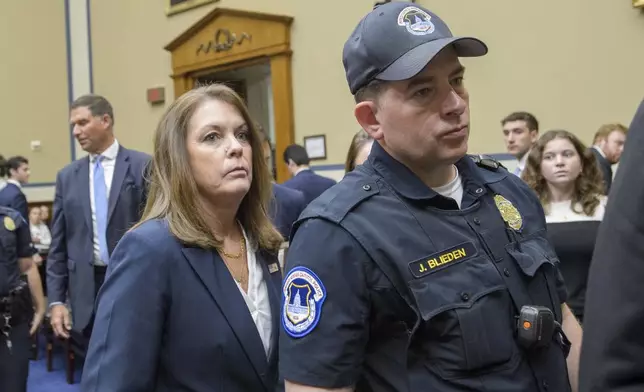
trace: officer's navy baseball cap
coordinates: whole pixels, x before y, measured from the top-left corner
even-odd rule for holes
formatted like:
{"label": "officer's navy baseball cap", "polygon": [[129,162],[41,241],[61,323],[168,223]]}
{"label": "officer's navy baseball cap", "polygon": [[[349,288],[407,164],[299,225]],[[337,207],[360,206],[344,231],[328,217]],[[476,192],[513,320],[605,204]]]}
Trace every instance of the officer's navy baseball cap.
{"label": "officer's navy baseball cap", "polygon": [[459,57],[476,57],[485,55],[489,48],[479,39],[471,37],[454,37],[445,22],[432,12],[414,3],[398,2],[390,2],[375,8],[361,20],[345,44],[343,51],[343,61],[347,79],[352,95],[374,79],[389,81],[407,80],[420,73],[433,58],[445,47],[452,45]]}

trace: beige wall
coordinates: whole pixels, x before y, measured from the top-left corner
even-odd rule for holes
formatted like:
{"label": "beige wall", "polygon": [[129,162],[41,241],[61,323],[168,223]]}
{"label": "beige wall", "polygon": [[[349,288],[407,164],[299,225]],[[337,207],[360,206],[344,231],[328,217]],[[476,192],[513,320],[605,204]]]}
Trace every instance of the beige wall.
{"label": "beige wall", "polygon": [[[641,42],[644,31],[644,14],[632,8],[629,0],[590,2],[579,0],[534,2],[510,0],[497,0],[492,8],[488,3],[447,0],[419,0],[447,20],[455,33],[476,35],[488,43],[491,52],[486,58],[463,61],[468,67],[467,82],[472,98],[471,152],[498,153],[504,150],[499,131],[499,119],[513,110],[530,110],[538,116],[544,129],[559,127],[574,131],[588,143],[600,123],[616,121],[629,122],[635,108],[642,97],[644,52]],[[173,95],[169,54],[162,48],[215,6],[289,15],[295,18],[292,29],[294,110],[297,142],[307,135],[327,134],[328,160],[315,164],[339,164],[343,161],[348,142],[357,128],[341,62],[342,45],[361,16],[371,8],[373,0],[311,2],[291,0],[226,0],[169,17],[164,12],[166,0],[91,0],[92,69],[95,92],[107,96],[115,105],[116,131],[122,144],[151,153],[151,138],[158,120]],[[3,122],[0,152],[5,155],[24,154],[32,161],[34,182],[53,182],[56,171],[70,160],[67,118],[67,84],[64,3],[45,0],[26,0],[5,5],[0,15],[2,60],[0,64],[0,108]],[[151,107],[145,100],[145,90],[157,86],[165,86],[168,100],[165,105]],[[82,79],[92,73],[77,66],[72,76]],[[30,152],[30,140],[41,140],[41,152]],[[83,43],[82,30],[72,30],[72,41]],[[342,172],[327,172],[335,177]],[[33,188],[28,192],[39,195]]]}
{"label": "beige wall", "polygon": [[[629,0],[618,0],[589,3],[581,0],[533,2],[510,0],[498,0],[492,8],[488,3],[447,0],[420,0],[446,19],[456,34],[473,34],[485,40],[491,49],[489,55],[483,59],[465,60],[468,70],[467,81],[472,97],[472,132],[470,148],[471,152],[494,153],[504,152],[499,123],[500,118],[513,110],[529,110],[537,115],[545,129],[559,127],[571,130],[588,142],[600,123],[616,121],[629,122],[635,108],[644,94],[641,88],[644,84],[642,38],[644,34],[644,16],[632,8]],[[115,103],[119,137],[128,146],[150,151],[150,137],[163,108],[151,108],[145,101],[145,89],[157,85],[166,86],[167,96],[172,97],[170,59],[163,46],[216,6],[290,15],[295,18],[292,29],[293,69],[293,88],[295,107],[296,141],[301,142],[304,135],[327,134],[328,159],[321,164],[337,164],[342,162],[351,136],[358,127],[352,115],[352,100],[347,89],[341,59],[342,45],[359,19],[373,4],[372,0],[310,2],[289,0],[227,0],[166,18],[163,0],[115,1],[93,1],[92,9],[95,91],[106,95]]]}
{"label": "beige wall", "polygon": [[[65,17],[63,3],[59,1],[43,0],[21,0],[4,3],[0,12],[0,118],[2,124],[0,128],[0,154],[7,158],[13,155],[24,155],[31,163],[31,182],[42,183],[54,182],[57,169],[70,162],[70,141],[67,115],[68,99],[66,57]],[[40,140],[42,146],[40,151],[35,152],[30,149],[30,141]]]}

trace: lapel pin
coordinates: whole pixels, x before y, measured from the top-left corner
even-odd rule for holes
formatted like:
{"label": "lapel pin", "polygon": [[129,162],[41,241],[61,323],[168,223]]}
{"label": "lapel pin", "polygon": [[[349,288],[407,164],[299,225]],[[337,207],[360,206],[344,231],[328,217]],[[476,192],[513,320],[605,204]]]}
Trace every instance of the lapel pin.
{"label": "lapel pin", "polygon": [[277,263],[271,263],[273,264],[269,264],[268,267],[269,273],[274,273],[278,271],[279,269]]}

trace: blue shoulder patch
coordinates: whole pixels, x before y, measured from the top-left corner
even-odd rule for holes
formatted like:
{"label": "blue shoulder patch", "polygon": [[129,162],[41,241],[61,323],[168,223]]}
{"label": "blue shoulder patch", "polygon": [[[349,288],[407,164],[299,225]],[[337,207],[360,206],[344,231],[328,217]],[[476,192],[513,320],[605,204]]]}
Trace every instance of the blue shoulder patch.
{"label": "blue shoulder patch", "polygon": [[326,290],[322,282],[314,272],[307,268],[299,266],[292,269],[285,278],[283,286],[282,325],[285,330],[291,337],[300,338],[306,336],[315,328],[319,321],[321,314],[322,306],[326,298]]}

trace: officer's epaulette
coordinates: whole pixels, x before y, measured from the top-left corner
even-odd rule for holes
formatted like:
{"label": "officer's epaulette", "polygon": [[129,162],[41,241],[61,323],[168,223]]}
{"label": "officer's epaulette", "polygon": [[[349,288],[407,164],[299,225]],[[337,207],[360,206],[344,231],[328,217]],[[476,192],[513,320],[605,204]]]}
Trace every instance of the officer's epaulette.
{"label": "officer's epaulette", "polygon": [[474,161],[476,165],[482,168],[492,171],[497,171],[501,168],[507,170],[503,164],[493,158],[482,155],[470,155],[470,158]]}

